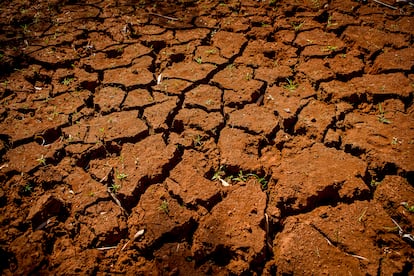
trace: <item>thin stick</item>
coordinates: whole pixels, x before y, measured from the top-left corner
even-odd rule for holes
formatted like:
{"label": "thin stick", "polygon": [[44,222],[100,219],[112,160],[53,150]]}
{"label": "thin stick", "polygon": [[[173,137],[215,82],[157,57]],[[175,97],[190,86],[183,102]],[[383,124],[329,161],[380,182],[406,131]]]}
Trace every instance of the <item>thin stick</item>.
{"label": "thin stick", "polygon": [[106,250],[115,249],[118,247],[116,246],[111,246],[107,247],[95,248],[98,250]]}
{"label": "thin stick", "polygon": [[178,21],[179,19],[177,18],[166,16],[160,14],[154,13],[149,13],[149,15],[153,15],[156,16],[170,20],[174,21]]}
{"label": "thin stick", "polygon": [[397,7],[395,7],[391,5],[385,3],[378,0],[372,0],[377,3],[385,6],[392,9],[397,10]]}
{"label": "thin stick", "polygon": [[121,203],[114,193],[110,190],[110,186],[109,188],[108,186],[107,191],[115,202],[125,214],[129,215],[128,213],[123,207]]}

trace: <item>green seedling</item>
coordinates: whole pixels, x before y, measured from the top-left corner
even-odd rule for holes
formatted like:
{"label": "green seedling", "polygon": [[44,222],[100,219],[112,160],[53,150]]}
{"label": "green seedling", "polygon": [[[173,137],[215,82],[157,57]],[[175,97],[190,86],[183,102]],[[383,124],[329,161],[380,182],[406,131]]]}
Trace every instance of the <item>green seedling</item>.
{"label": "green seedling", "polygon": [[331,52],[336,51],[338,47],[336,46],[329,45],[327,46],[323,48],[322,47],[322,51],[327,52]]}
{"label": "green seedling", "polygon": [[291,24],[295,32],[297,32],[303,27],[304,23],[305,22],[292,22]]}
{"label": "green seedling", "polygon": [[70,84],[74,79],[75,78],[67,77],[63,79],[61,83],[64,85],[69,86],[67,85],[71,85]]}
{"label": "green seedling", "polygon": [[233,181],[240,182],[245,182],[247,179],[248,175],[244,175],[242,171],[239,171],[238,176],[234,177],[231,177],[232,182]]}
{"label": "green seedling", "polygon": [[291,81],[288,77],[286,80],[287,80],[287,84],[286,84],[282,87],[287,90],[292,91],[296,89],[298,89],[296,88],[300,85],[298,84],[292,80]]}
{"label": "green seedling", "polygon": [[383,108],[380,102],[378,105],[379,114],[378,117],[379,122],[383,123],[384,124],[391,124],[391,121],[385,118],[385,113],[386,113]]}
{"label": "green seedling", "polygon": [[168,201],[164,199],[160,205],[158,209],[168,215],[169,213],[169,206]]}
{"label": "green seedling", "polygon": [[382,183],[375,180],[373,178],[370,183],[371,187],[375,187],[379,185],[380,184]]}
{"label": "green seedling", "polygon": [[209,50],[205,51],[206,54],[215,54],[216,52],[216,50],[214,49]]}
{"label": "green seedling", "polygon": [[195,60],[198,64],[202,64],[202,58],[200,57],[196,58]]}
{"label": "green seedling", "polygon": [[197,136],[193,138],[193,145],[196,147],[201,147],[203,145],[202,138],[198,133]]}
{"label": "green seedling", "polygon": [[22,25],[21,26],[21,27],[23,31],[24,34],[26,34],[30,32],[29,28],[28,30],[29,26],[28,24],[24,24]]}
{"label": "green seedling", "polygon": [[42,156],[38,158],[35,160],[44,166],[46,165],[46,160],[44,156],[45,155],[40,155]]}
{"label": "green seedling", "polygon": [[211,180],[215,181],[213,180],[217,180],[221,179],[221,177],[225,175],[225,166],[223,165],[221,165],[217,171],[216,171],[211,179]]}
{"label": "green seedling", "polygon": [[262,190],[266,190],[268,187],[268,182],[265,177],[259,177],[258,175],[254,174],[248,174],[251,176],[255,177],[258,182],[261,186]]}
{"label": "green seedling", "polygon": [[33,188],[31,184],[29,183],[27,183],[23,188],[23,192],[29,194],[32,192]]}
{"label": "green seedling", "polygon": [[397,137],[393,137],[391,143],[391,145],[395,146],[401,143],[398,139]]}
{"label": "green seedling", "polygon": [[402,202],[401,205],[404,206],[407,211],[411,213],[414,213],[414,205],[411,205],[411,206],[406,202]]}
{"label": "green seedling", "polygon": [[116,194],[120,189],[121,187],[121,185],[113,183],[110,187],[110,190],[114,193]]}
{"label": "green seedling", "polygon": [[122,180],[126,179],[128,175],[124,173],[118,173],[116,176],[116,177],[118,180]]}
{"label": "green seedling", "polygon": [[328,28],[332,26],[339,25],[336,23],[332,23],[332,16],[329,16],[327,22],[327,26]]}

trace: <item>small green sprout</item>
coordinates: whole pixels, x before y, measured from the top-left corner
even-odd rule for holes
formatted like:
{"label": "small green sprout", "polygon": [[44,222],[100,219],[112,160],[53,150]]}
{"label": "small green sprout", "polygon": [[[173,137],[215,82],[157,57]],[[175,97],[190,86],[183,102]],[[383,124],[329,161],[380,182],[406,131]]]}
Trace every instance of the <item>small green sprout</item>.
{"label": "small green sprout", "polygon": [[201,147],[203,145],[202,138],[198,133],[197,136],[193,138],[193,145],[196,147]]}
{"label": "small green sprout", "polygon": [[122,180],[126,179],[128,175],[124,173],[118,173],[116,176],[116,177],[118,180]]}
{"label": "small green sprout", "polygon": [[21,27],[23,31],[24,34],[26,34],[30,32],[29,28],[28,30],[29,26],[28,24],[24,24],[22,25],[21,26]]}
{"label": "small green sprout", "polygon": [[323,48],[322,47],[322,51],[327,52],[333,52],[337,50],[339,48],[336,46],[329,45],[327,46]]}
{"label": "small green sprout", "polygon": [[41,155],[40,157],[35,160],[44,166],[46,165],[46,160],[44,156],[45,155]]}
{"label": "small green sprout", "polygon": [[304,23],[305,22],[292,22],[291,24],[295,32],[297,32],[303,27]]}
{"label": "small green sprout", "polygon": [[414,213],[414,205],[410,205],[406,202],[402,202],[401,205],[404,206],[407,211],[411,213]]}
{"label": "small green sprout", "polygon": [[245,182],[247,179],[248,175],[244,175],[242,171],[240,170],[237,177],[234,177],[230,178],[234,181],[239,182]]}
{"label": "small green sprout", "polygon": [[391,121],[385,118],[385,113],[386,113],[383,108],[380,102],[378,105],[379,114],[378,117],[379,122],[383,123],[384,124],[391,124]]}
{"label": "small green sprout", "polygon": [[114,193],[116,194],[120,189],[121,187],[121,185],[113,183],[110,187],[110,190]]}
{"label": "small green sprout", "polygon": [[215,181],[213,180],[217,180],[219,179],[223,176],[225,175],[225,166],[223,165],[221,165],[217,171],[216,171],[211,179],[211,180]]}
{"label": "small green sprout", "polygon": [[375,180],[373,178],[370,183],[371,188],[372,187],[375,187],[381,184],[382,183]]}
{"label": "small green sprout", "polygon": [[205,53],[210,55],[211,54],[215,54],[216,52],[216,50],[214,49],[209,50],[205,51]]}
{"label": "small green sprout", "polygon": [[169,206],[168,201],[164,199],[160,205],[158,209],[168,215],[169,213]]}
{"label": "small green sprout", "polygon": [[29,194],[32,192],[33,188],[34,187],[30,184],[32,183],[27,183],[23,188],[23,192]]}
{"label": "small green sprout", "polygon": [[69,84],[75,79],[72,77],[67,77],[63,79],[61,83],[64,85],[69,86],[67,85],[71,85]]}
{"label": "small green sprout", "polygon": [[195,60],[198,64],[202,64],[202,58],[200,57],[196,58]]}
{"label": "small green sprout", "polygon": [[288,77],[286,80],[287,80],[287,84],[286,84],[282,87],[287,90],[292,91],[296,89],[298,89],[296,88],[300,85],[298,84],[292,80],[291,81]]}

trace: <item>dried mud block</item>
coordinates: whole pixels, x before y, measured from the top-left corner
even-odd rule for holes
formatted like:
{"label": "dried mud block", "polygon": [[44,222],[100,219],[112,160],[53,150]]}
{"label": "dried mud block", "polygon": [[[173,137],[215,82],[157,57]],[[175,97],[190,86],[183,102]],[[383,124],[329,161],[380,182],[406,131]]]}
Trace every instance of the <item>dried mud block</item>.
{"label": "dried mud block", "polygon": [[94,118],[90,120],[82,120],[78,123],[69,127],[63,129],[63,132],[67,138],[74,142],[95,143],[102,141],[112,141],[118,139],[135,139],[144,135],[149,131],[144,121],[138,118],[138,111],[123,111],[109,114],[109,115]]}
{"label": "dried mud block", "polygon": [[[384,227],[395,227],[392,221],[379,204],[366,201],[361,202],[357,201],[351,204],[341,204],[335,207],[321,207],[309,213],[287,218],[282,232],[277,235],[274,242],[274,258],[279,269],[283,266],[282,271],[295,271],[295,274],[311,274],[322,269],[327,274],[341,274],[346,271],[363,271],[371,275],[377,274],[384,275],[402,274],[405,266],[409,264],[408,257],[412,251],[409,245],[400,238],[397,233],[384,231]],[[387,244],[387,253],[384,254],[383,244]],[[307,258],[301,258],[306,254]]]}
{"label": "dried mud block", "polygon": [[164,76],[161,72],[161,74],[157,76],[157,82],[159,77],[160,79],[160,83],[155,86],[152,87],[154,91],[157,91],[164,94],[169,95],[175,95],[180,96],[184,90],[185,90],[194,83],[191,82],[186,80],[176,79],[164,79]]}
{"label": "dried mud block", "polygon": [[61,199],[57,198],[53,195],[47,194],[39,198],[36,202],[31,208],[29,213],[26,219],[32,222],[33,229],[40,227],[44,223],[46,223],[48,219],[54,216],[60,217],[64,216],[67,211],[65,204]]}
{"label": "dried mud block", "polygon": [[317,143],[310,148],[307,148],[296,154],[282,159],[281,165],[273,171],[273,179],[277,179],[277,185],[273,187],[270,197],[270,204],[274,204],[284,212],[288,213],[292,213],[311,210],[317,206],[335,203],[342,200],[353,200],[363,198],[368,195],[369,190],[363,180],[366,173],[367,167],[366,163],[357,158],[332,148],[327,148],[321,144]]}
{"label": "dried mud block", "polygon": [[235,127],[244,129],[248,131],[267,136],[277,131],[279,127],[279,121],[277,117],[269,110],[264,107],[258,106],[255,104],[251,105],[246,105],[241,109],[234,111],[229,114],[229,118],[227,122],[230,127]]}
{"label": "dried mud block", "polygon": [[365,75],[362,77],[358,77],[346,82],[343,82],[335,80],[325,83],[321,83],[320,87],[323,97],[330,98],[337,100],[346,100],[355,103],[359,102],[362,99],[375,97],[379,99],[384,96],[394,95],[398,97],[408,98],[414,93],[414,89],[411,85],[411,81],[401,73],[389,73],[391,74],[369,75]]}
{"label": "dried mud block", "polygon": [[52,269],[54,274],[59,275],[75,274],[86,275],[90,275],[95,273],[99,266],[98,259],[101,254],[98,250],[92,249],[83,249],[79,248],[79,244],[75,244],[73,240],[66,237],[61,237],[55,241],[53,246],[53,250],[49,258],[49,264],[50,262],[49,270],[44,271],[40,270],[40,274],[50,274]]}
{"label": "dried mud block", "polygon": [[208,35],[210,32],[210,30],[203,28],[190,28],[192,29],[181,30],[179,29],[175,31],[175,39],[180,43],[188,42],[194,40],[201,40],[206,39]]}
{"label": "dried mud block", "polygon": [[5,170],[22,172],[24,173],[28,173],[35,169],[35,168],[39,166],[46,165],[46,158],[53,157],[54,151],[49,148],[42,146],[35,142],[32,142],[15,148],[8,151],[4,156],[8,166],[4,168]]}
{"label": "dried mud block", "polygon": [[341,51],[345,47],[345,43],[340,39],[333,33],[324,31],[320,29],[315,29],[313,30],[300,32],[295,39],[294,44],[304,48],[301,55],[308,56],[327,56],[336,51]]}
{"label": "dried mud block", "polygon": [[307,105],[310,100],[300,95],[292,94],[284,89],[276,86],[272,86],[267,88],[263,101],[264,107],[271,110],[281,118],[281,124],[285,130],[292,130],[297,120],[297,116],[299,112],[303,107]]}
{"label": "dried mud block", "polygon": [[162,73],[163,77],[173,79],[181,79],[193,82],[200,81],[206,78],[212,71],[216,69],[215,65],[203,63],[201,64],[192,61],[190,62],[185,62],[175,63],[171,66],[165,69]]}
{"label": "dried mud block", "polygon": [[324,236],[305,221],[300,220],[296,217],[288,217],[284,223],[283,231],[276,236],[273,246],[274,257],[273,258],[278,270],[290,275],[310,275],[314,274],[337,275],[341,275],[348,272],[360,271],[360,263],[358,259],[349,256],[338,248],[333,247],[329,245]]}
{"label": "dried mud block", "polygon": [[217,84],[220,87],[224,89],[224,96],[223,98],[225,105],[230,106],[239,105],[251,102],[255,102],[258,98],[264,84],[263,82],[258,80],[252,79],[253,75],[253,69],[244,66],[236,67],[232,66],[228,66],[223,70],[214,75],[212,82]]}
{"label": "dried mud block", "polygon": [[365,65],[362,59],[349,55],[346,56],[342,55],[337,55],[333,58],[327,60],[330,69],[335,73],[340,76],[350,76],[355,75],[363,71]]}
{"label": "dried mud block", "polygon": [[340,133],[330,128],[327,131],[323,140],[324,145],[328,147],[333,147],[338,149],[340,147],[341,143],[341,137]]}
{"label": "dried mud block", "polygon": [[219,126],[224,124],[224,119],[222,115],[218,112],[207,112],[201,109],[194,108],[190,109],[185,108],[180,110],[174,119],[174,123],[173,124],[174,128],[180,131],[184,129],[189,127],[191,128],[200,129],[207,132],[215,133]]}
{"label": "dried mud block", "polygon": [[406,209],[414,205],[414,189],[406,179],[399,176],[395,176],[387,175],[382,181],[377,184],[376,189],[374,195],[374,199],[381,204],[388,214],[393,217],[403,217],[407,220],[411,222],[411,225],[414,225],[414,216]]}
{"label": "dried mud block", "polygon": [[308,59],[310,60],[300,62],[297,67],[297,71],[302,73],[306,75],[312,82],[320,82],[326,80],[332,79],[335,75],[333,71],[329,68],[328,63],[326,60],[322,59],[316,59],[312,58],[314,59]]}
{"label": "dried mud block", "polygon": [[161,275],[166,275],[170,274],[175,275],[200,275],[200,273],[195,266],[192,256],[191,250],[191,246],[186,242],[182,243],[166,243],[158,250],[154,252],[155,262],[156,260],[156,265],[159,270]]}
{"label": "dried mud block", "polygon": [[255,136],[244,132],[245,131],[238,129],[225,127],[221,132],[219,137],[218,146],[220,152],[221,158],[221,164],[226,165],[232,172],[236,173],[240,170],[247,171],[256,171],[260,169],[260,166],[258,158],[259,139]]}
{"label": "dried mud block", "polygon": [[44,231],[39,231],[31,232],[29,231],[18,237],[10,243],[9,250],[14,253],[15,258],[12,259],[9,265],[9,269],[12,268],[17,268],[12,271],[5,269],[5,273],[9,272],[9,275],[25,275],[36,274],[37,270],[41,267],[44,261],[46,261],[46,246],[47,236]]}
{"label": "dried mud block", "polygon": [[47,65],[47,67],[56,67],[60,65],[67,64],[71,64],[75,62],[79,58],[76,51],[73,50],[72,47],[65,47],[61,45],[57,48],[53,46],[46,47],[36,51],[30,53],[29,56],[38,62]]}
{"label": "dried mud block", "polygon": [[380,30],[371,27],[365,26],[350,26],[346,28],[343,34],[345,40],[355,42],[355,46],[362,49],[366,50],[371,53],[375,53],[379,50],[383,49],[387,46],[395,48],[401,48],[409,44],[409,35],[400,34],[391,32],[384,32]]}
{"label": "dried mud block", "polygon": [[[127,143],[123,145],[121,152],[122,158],[119,158],[117,163],[114,168],[115,172],[115,179],[121,187],[118,193],[127,198],[133,200],[137,195],[138,191],[145,190],[146,186],[159,180],[165,175],[177,158],[177,149],[175,145],[166,145],[162,137],[162,134],[155,134],[157,135],[152,135],[137,143],[133,144]],[[121,174],[121,173],[126,175],[126,179],[118,179],[117,175]]]}
{"label": "dried mud block", "polygon": [[[37,105],[35,101],[34,105],[39,112],[39,114],[48,114],[47,117],[48,121],[53,121],[63,114],[68,115],[75,113],[73,112],[78,112],[87,104],[85,103],[91,95],[91,92],[86,90],[79,90],[81,91],[70,92],[62,94],[52,98],[48,98],[43,101],[37,103]],[[42,123],[45,124],[45,122]]]}
{"label": "dried mud block", "polygon": [[387,71],[399,70],[412,71],[414,67],[414,48],[406,48],[399,50],[391,50],[383,53],[378,56],[375,60],[372,68],[372,72],[381,73]]}
{"label": "dried mud block", "polygon": [[125,92],[121,89],[116,87],[105,87],[101,89],[100,89],[94,93],[94,104],[98,106],[100,111],[106,113],[107,113],[114,110],[119,110],[120,105],[123,100],[125,96]]}
{"label": "dried mud block", "polygon": [[154,103],[154,100],[148,90],[144,89],[135,89],[133,90],[128,92],[124,102],[123,101],[122,107],[127,109],[132,108],[134,108],[148,106]]}
{"label": "dried mud block", "polygon": [[256,40],[252,40],[247,44],[246,48],[241,56],[236,58],[235,63],[242,64],[256,68],[258,67],[271,66],[275,65],[274,57],[275,59],[277,54],[276,54],[279,49],[277,43],[270,42],[260,39]]}
{"label": "dried mud block", "polygon": [[200,58],[202,62],[215,64],[217,65],[221,65],[227,62],[229,60],[220,56],[220,52],[218,48],[213,46],[198,46],[194,55],[196,59],[197,58]]}
{"label": "dried mud block", "polygon": [[157,104],[146,108],[144,111],[143,116],[148,123],[152,128],[153,130],[168,129],[167,120],[172,113],[176,109],[178,98],[176,97],[169,97],[168,99]]}
{"label": "dried mud block", "polygon": [[118,84],[126,87],[137,86],[142,86],[149,85],[153,80],[154,82],[154,77],[152,73],[147,69],[140,64],[134,64],[125,68],[121,68],[106,70],[104,71],[104,75],[103,84],[110,84],[114,85]]}
{"label": "dried mud block", "polygon": [[241,50],[242,46],[247,42],[247,40],[243,34],[223,31],[217,31],[219,32],[215,33],[212,39],[213,43],[213,46],[215,46],[220,49],[220,54],[225,58],[229,59],[233,57],[238,54]]}
{"label": "dried mud block", "polygon": [[102,200],[109,197],[106,186],[103,184],[96,181],[86,172],[81,168],[75,167],[69,176],[65,178],[64,182],[69,185],[74,194],[65,199],[71,203],[73,212],[81,212],[88,206],[92,204],[97,201]]}
{"label": "dried mud block", "polygon": [[266,194],[261,191],[260,185],[255,181],[251,180],[244,185],[236,188],[221,202],[216,205],[211,211],[210,215],[203,218],[194,234],[193,239],[192,251],[197,262],[204,262],[208,257],[227,266],[231,273],[239,275],[248,270],[251,264],[263,258],[265,247],[266,232],[259,225],[264,219],[264,212],[266,205]]}
{"label": "dried mud block", "polygon": [[295,133],[305,135],[311,139],[320,142],[322,142],[324,136],[327,131],[328,127],[332,124],[336,115],[336,110],[334,105],[329,105],[319,101],[313,100],[309,104],[305,106],[301,112],[299,113],[297,122],[294,127]]}
{"label": "dried mud block", "polygon": [[279,66],[270,67],[266,67],[260,66],[259,68],[255,69],[254,73],[255,79],[260,80],[267,82],[268,85],[271,85],[278,81],[283,80],[292,76],[292,69],[288,66],[283,65],[279,65]]}
{"label": "dried mud block", "polygon": [[[385,109],[384,115],[376,114],[360,114],[355,112],[346,115],[344,122],[348,129],[342,134],[342,146],[345,150],[357,155],[365,152],[366,158],[370,160],[370,167],[378,169],[386,173],[386,170],[407,172],[414,172],[414,113],[407,114],[398,111]],[[381,116],[390,123],[388,124],[380,122]]]}
{"label": "dried mud block", "polygon": [[[93,239],[88,242],[94,246],[101,247],[118,245],[119,241],[126,236],[127,232],[126,218],[124,217],[120,207],[111,201],[101,201],[85,209],[85,216],[80,216],[79,221],[85,225],[89,225],[90,229],[93,234]],[[77,238],[84,239],[81,235]]]}
{"label": "dried mud block", "polygon": [[207,174],[209,166],[206,163],[207,156],[199,152],[189,150],[191,151],[186,151],[182,157],[182,161],[170,172],[169,178],[166,182],[169,191],[175,198],[177,197],[182,200],[184,204],[195,207],[199,205],[209,209],[219,201],[220,197],[220,188],[217,183],[206,179],[203,175]]}
{"label": "dried mud block", "polygon": [[1,133],[11,137],[12,142],[16,142],[25,139],[29,138],[36,135],[40,136],[44,133],[48,131],[53,131],[57,129],[68,122],[68,115],[62,113],[59,107],[50,105],[44,105],[36,111],[35,115],[33,117],[30,113],[24,114],[19,112],[13,111],[8,112],[8,115],[0,125]]}
{"label": "dried mud block", "polygon": [[125,47],[121,45],[110,47],[109,49],[105,49],[105,53],[97,53],[89,57],[84,61],[85,65],[92,67],[95,70],[105,70],[113,68],[126,66],[132,63],[133,60],[140,57],[145,55],[151,52],[151,49],[142,45],[143,44],[135,43]]}
{"label": "dried mud block", "polygon": [[149,250],[153,247],[166,241],[179,241],[189,237],[189,233],[194,226],[196,217],[195,213],[187,209],[169,196],[168,191],[160,184],[154,184],[149,187],[142,196],[137,206],[132,209],[132,213],[128,219],[129,233],[131,240],[138,231],[144,229],[144,234],[140,239],[136,241],[136,246],[143,250]]}
{"label": "dried mud block", "polygon": [[185,96],[184,107],[198,107],[203,109],[209,112],[214,111],[220,111],[221,107],[221,101],[222,91],[218,88],[214,86],[206,85],[202,84],[191,90],[186,93]]}

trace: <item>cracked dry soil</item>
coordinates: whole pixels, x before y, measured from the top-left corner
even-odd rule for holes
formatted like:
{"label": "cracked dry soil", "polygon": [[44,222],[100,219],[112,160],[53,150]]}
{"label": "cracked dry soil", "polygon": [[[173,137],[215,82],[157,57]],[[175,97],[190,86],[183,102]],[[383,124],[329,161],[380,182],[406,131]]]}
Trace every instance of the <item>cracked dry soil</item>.
{"label": "cracked dry soil", "polygon": [[1,66],[0,148],[1,158],[0,181],[0,271],[5,275],[51,274],[56,275],[90,274],[165,275],[403,275],[412,274],[414,253],[412,239],[414,216],[414,89],[413,8],[408,5],[393,10],[370,1],[365,5],[352,0],[336,1],[144,1],[113,0],[69,1],[40,1],[10,0],[1,2],[0,62]]}

